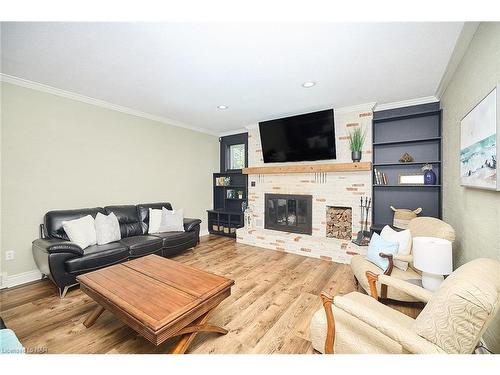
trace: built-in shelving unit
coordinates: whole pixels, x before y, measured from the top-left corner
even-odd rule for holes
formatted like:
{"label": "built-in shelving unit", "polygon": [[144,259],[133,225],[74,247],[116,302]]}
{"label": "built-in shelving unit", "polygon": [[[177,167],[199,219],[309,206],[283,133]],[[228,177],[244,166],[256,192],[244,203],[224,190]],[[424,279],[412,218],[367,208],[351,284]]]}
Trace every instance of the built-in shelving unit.
{"label": "built-in shelving unit", "polygon": [[[373,201],[372,220],[372,229],[379,230],[385,225],[393,223],[393,213],[390,207],[415,209],[422,206],[423,212],[419,215],[441,218],[442,192],[442,172],[441,155],[442,151],[441,126],[441,111],[439,107],[439,102],[374,112],[373,121],[373,168],[387,176],[387,184],[376,184],[375,177],[373,181],[372,194]],[[437,176],[437,181],[435,185],[403,185],[398,183],[400,174],[411,174],[422,173],[421,168],[427,163],[433,165],[433,169]],[[413,157],[414,161],[405,163],[398,161],[406,151]]]}
{"label": "built-in shelving unit", "polygon": [[[215,234],[232,237],[236,237],[236,229],[244,226],[243,217],[242,203],[247,201],[247,193],[248,195],[247,182],[248,176],[240,173],[213,173],[213,195],[214,209],[207,210],[208,216],[208,228],[210,233]],[[222,179],[227,179],[227,185],[221,184]],[[236,197],[231,195],[236,193]],[[241,193],[241,199],[239,196]]]}

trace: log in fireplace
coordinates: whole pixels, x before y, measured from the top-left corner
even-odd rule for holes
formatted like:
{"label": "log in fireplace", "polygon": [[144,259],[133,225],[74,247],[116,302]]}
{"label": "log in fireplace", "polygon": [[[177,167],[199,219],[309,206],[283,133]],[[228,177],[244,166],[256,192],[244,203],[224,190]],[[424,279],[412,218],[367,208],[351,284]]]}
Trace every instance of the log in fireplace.
{"label": "log in fireplace", "polygon": [[265,194],[265,228],[267,229],[312,235],[312,195],[299,195],[277,194]]}

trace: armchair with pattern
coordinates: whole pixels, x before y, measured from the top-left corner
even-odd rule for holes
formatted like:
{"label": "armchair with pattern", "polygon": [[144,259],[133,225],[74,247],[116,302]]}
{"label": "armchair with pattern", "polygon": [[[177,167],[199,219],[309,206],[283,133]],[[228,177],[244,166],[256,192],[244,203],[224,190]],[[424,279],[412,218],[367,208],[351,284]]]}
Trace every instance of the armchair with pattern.
{"label": "armchair with pattern", "polygon": [[[311,338],[314,349],[322,353],[390,353],[394,354],[413,353],[423,354],[430,353],[473,353],[479,342],[481,337],[498,312],[500,305],[500,262],[492,259],[480,258],[472,261],[460,267],[447,277],[436,292],[432,293],[418,286],[390,276],[368,273],[373,297],[357,292],[332,298],[322,292],[323,309],[318,310],[311,322]],[[378,301],[377,282],[399,290],[425,303],[425,307],[415,320],[383,304]]]}

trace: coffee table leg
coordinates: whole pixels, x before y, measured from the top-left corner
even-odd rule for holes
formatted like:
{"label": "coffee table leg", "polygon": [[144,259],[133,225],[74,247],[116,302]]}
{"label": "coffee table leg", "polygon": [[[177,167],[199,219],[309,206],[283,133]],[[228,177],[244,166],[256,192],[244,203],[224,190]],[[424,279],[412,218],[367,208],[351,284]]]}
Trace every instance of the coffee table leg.
{"label": "coffee table leg", "polygon": [[210,316],[214,309],[212,309],[197,319],[192,323],[188,326],[179,331],[179,334],[182,335],[176,346],[172,349],[171,354],[184,354],[198,333],[203,332],[214,332],[225,335],[228,331],[224,328],[212,325],[207,323]]}
{"label": "coffee table leg", "polygon": [[105,308],[99,305],[89,314],[83,323],[86,328],[88,328],[92,326],[103,312],[104,312]]}

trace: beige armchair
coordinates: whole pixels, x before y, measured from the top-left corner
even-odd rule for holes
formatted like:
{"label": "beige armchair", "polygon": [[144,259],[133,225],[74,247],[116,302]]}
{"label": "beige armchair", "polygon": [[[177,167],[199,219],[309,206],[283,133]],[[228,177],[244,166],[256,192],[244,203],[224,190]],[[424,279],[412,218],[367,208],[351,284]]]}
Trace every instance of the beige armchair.
{"label": "beige armchair", "polygon": [[[389,267],[385,272],[380,268],[366,259],[361,255],[354,256],[351,260],[351,269],[360,287],[369,293],[369,286],[365,275],[367,271],[377,274],[385,274],[401,280],[417,280],[421,279],[421,275],[412,266],[413,258],[411,254],[404,256],[400,255],[380,254],[389,260]],[[408,229],[411,231],[412,237],[423,236],[443,238],[450,241],[454,241],[455,237],[454,229],[448,224],[438,219],[430,217],[419,217],[410,221]],[[377,290],[380,297],[394,300],[408,302],[418,302],[417,298],[403,291],[393,288],[389,288],[379,281],[377,284]],[[409,262],[409,268],[405,271],[393,266],[394,260],[399,260]]]}
{"label": "beige armchair", "polygon": [[[444,281],[436,292],[432,293],[418,286],[390,276],[370,274],[375,298],[355,291],[343,296],[337,296],[333,299],[325,294],[321,294],[324,308],[317,311],[311,322],[311,338],[314,349],[323,353],[391,353],[395,354],[410,353],[472,353],[486,329],[500,309],[500,262],[486,258],[474,260],[458,268]],[[398,289],[427,304],[418,317],[413,319],[379,302],[375,285],[377,281]]]}

